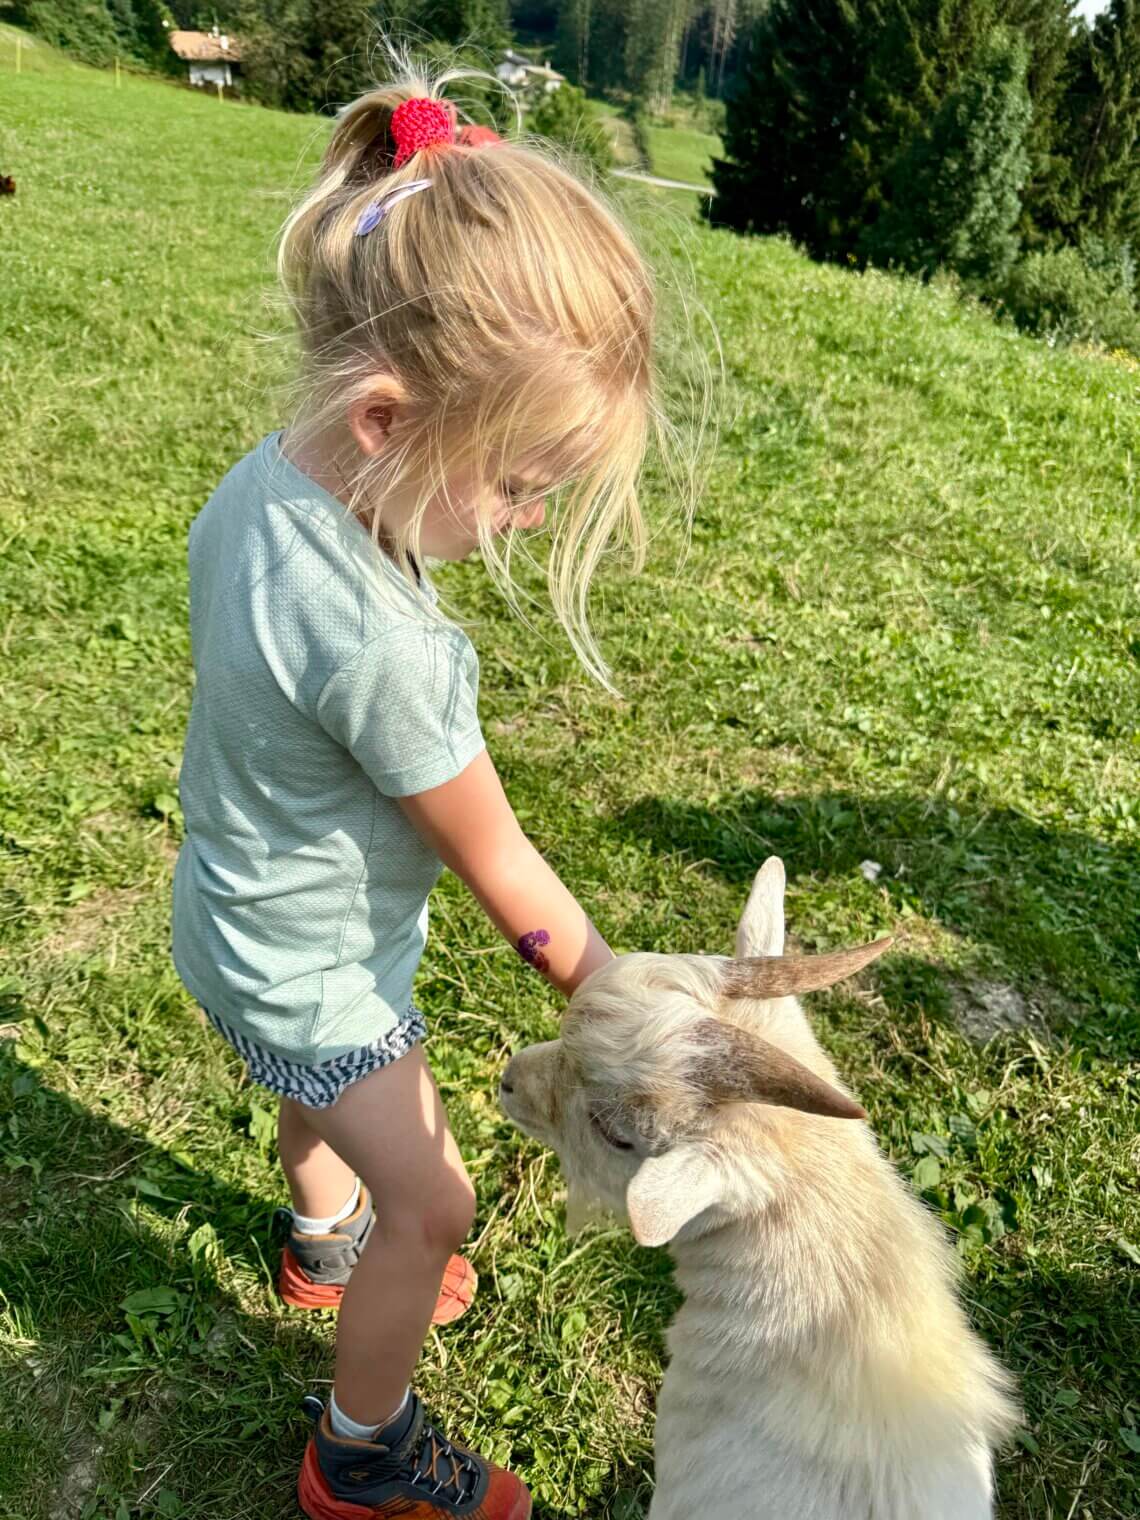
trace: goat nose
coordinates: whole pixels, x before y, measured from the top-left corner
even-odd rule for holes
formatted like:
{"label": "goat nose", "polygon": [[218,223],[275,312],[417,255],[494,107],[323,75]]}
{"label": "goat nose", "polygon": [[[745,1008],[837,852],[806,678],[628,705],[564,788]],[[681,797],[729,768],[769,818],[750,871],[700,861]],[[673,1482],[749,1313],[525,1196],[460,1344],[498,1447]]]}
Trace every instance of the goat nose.
{"label": "goat nose", "polygon": [[514,1090],[513,1084],[507,1081],[505,1077],[500,1082],[500,1091],[509,1095],[513,1094]]}

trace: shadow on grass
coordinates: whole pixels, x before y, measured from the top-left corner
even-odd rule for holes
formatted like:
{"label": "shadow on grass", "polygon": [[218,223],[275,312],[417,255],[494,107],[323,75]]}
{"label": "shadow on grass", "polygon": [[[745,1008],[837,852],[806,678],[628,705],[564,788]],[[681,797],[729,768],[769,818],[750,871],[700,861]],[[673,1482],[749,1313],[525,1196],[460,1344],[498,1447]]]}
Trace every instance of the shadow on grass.
{"label": "shadow on grass", "polygon": [[[716,810],[668,798],[646,797],[609,822],[609,827],[665,853],[679,853],[743,889],[767,854],[782,856],[793,884],[809,875],[839,889],[866,889],[858,870],[865,859],[883,867],[876,885],[888,894],[887,915],[917,913],[994,950],[1005,974],[1017,975],[1026,994],[1045,989],[1069,1004],[1066,1032],[1073,1042],[1106,1057],[1133,1052],[1140,1037],[1140,965],[1137,960],[1136,904],[1140,901],[1140,845],[1110,845],[1085,833],[1047,829],[1009,810],[973,811],[935,799],[905,795],[866,797],[848,793],[779,797],[749,790],[725,799]],[[935,1017],[950,1012],[950,986],[932,965],[922,974],[900,965],[896,974],[883,962],[883,976],[903,978],[888,1001],[906,1001],[921,992]]]}
{"label": "shadow on grass", "polygon": [[[242,1297],[258,1296],[249,1274],[267,1280],[273,1206],[181,1164],[165,1151],[50,1089],[0,1041],[0,1160],[9,1170],[0,1172],[0,1303],[12,1342],[5,1450],[0,1456],[0,1494],[22,1498],[20,1518],[218,1513],[209,1496],[233,1491],[235,1465],[244,1472],[249,1513],[278,1513],[296,1467],[307,1424],[299,1408],[302,1393],[331,1374],[328,1348],[311,1321],[246,1308],[215,1270],[223,1256],[243,1272]],[[166,1232],[158,1216],[192,1225],[192,1252],[181,1229]]]}
{"label": "shadow on grass", "polygon": [[[0,1520],[141,1520],[154,1515],[189,1520],[299,1514],[291,1495],[309,1426],[299,1404],[306,1391],[326,1391],[332,1371],[330,1319],[284,1310],[270,1292],[279,1248],[271,1203],[189,1166],[172,1153],[44,1085],[37,1071],[15,1056],[12,1042],[0,1039],[0,1312],[6,1343],[0,1363],[8,1396],[5,1441],[0,1444]],[[638,1520],[643,1511],[627,1492],[638,1481],[623,1469],[608,1476],[597,1500],[596,1520]],[[514,1461],[524,1469],[531,1454],[525,1426],[518,1431]],[[660,1261],[652,1275],[668,1299],[667,1263]],[[564,1520],[560,1510],[536,1506],[536,1520]]]}
{"label": "shadow on grass", "polygon": [[1040,1261],[968,1288],[972,1317],[1006,1366],[1018,1376],[1029,1449],[1012,1446],[998,1460],[999,1514],[1013,1517],[1134,1516],[1140,1504],[1140,1473],[1120,1429],[1136,1422],[1135,1346],[1140,1327],[1140,1276],[1124,1261],[1099,1269],[1059,1271]]}

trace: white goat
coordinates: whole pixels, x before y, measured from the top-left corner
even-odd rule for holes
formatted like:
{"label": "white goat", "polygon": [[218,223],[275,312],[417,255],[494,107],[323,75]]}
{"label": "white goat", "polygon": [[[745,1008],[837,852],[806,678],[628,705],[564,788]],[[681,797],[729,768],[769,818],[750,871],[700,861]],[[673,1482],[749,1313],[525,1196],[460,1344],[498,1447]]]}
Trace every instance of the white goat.
{"label": "white goat", "polygon": [[511,1060],[501,1084],[504,1109],[522,1129],[557,1150],[568,1182],[571,1227],[589,1199],[626,1214],[640,1244],[670,1244],[685,1301],[668,1334],[669,1362],[658,1404],[654,1520],[983,1520],[992,1514],[991,1451],[1016,1423],[1009,1378],[971,1329],[954,1293],[955,1258],[938,1223],[900,1181],[863,1122],[864,1112],[843,1090],[793,994],[829,986],[873,959],[889,942],[823,956],[784,958],[783,866],[773,857],[757,876],[737,934],[737,957],[622,955],[592,975],[572,997],[559,1040],[524,1049]]}

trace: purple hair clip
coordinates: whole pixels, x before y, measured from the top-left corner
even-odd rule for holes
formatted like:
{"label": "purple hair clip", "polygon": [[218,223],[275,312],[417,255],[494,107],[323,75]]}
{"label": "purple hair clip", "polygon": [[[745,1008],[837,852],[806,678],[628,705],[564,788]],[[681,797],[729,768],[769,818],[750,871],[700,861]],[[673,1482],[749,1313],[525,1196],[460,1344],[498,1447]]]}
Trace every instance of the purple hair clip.
{"label": "purple hair clip", "polygon": [[412,181],[400,186],[368,204],[358,218],[355,229],[355,237],[361,237],[371,233],[390,209],[401,201],[431,186],[433,180],[425,178]]}

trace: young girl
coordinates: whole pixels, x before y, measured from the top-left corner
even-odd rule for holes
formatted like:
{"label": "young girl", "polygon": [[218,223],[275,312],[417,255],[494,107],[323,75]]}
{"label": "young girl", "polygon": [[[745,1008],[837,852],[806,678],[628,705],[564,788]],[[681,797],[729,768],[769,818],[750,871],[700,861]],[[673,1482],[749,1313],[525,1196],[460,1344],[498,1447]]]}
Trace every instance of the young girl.
{"label": "young girl", "polygon": [[288,432],[269,436],[230,471],[196,520],[190,538],[191,618],[196,683],[180,787],[187,831],[174,882],[174,955],[180,974],[218,1032],[241,1053],[253,1079],[280,1096],[279,1148],[294,1207],[279,1289],[293,1305],[340,1304],[333,1394],[304,1456],[298,1494],[310,1520],[371,1516],[525,1520],[532,1506],[523,1483],[435,1430],[408,1384],[429,1324],[456,1317],[470,1301],[476,1279],[457,1251],[473,1222],[474,1195],[421,1047],[426,1025],[412,1002],[412,981],[425,942],[428,894],[444,864],[463,878],[507,940],[558,990],[568,994],[611,953],[581,907],[521,832],[483,743],[477,712],[478,661],[466,636],[444,614],[423,568],[429,558],[459,559],[478,549],[509,594],[511,550],[520,531],[542,528],[553,490],[549,581],[554,609],[588,668],[605,677],[585,619],[587,584],[601,554],[614,540],[643,544],[635,484],[654,405],[651,360],[653,297],[646,266],[614,216],[589,188],[535,150],[456,123],[455,110],[419,82],[369,92],[342,112],[315,185],[285,224],[278,263],[300,327],[304,402]]}

